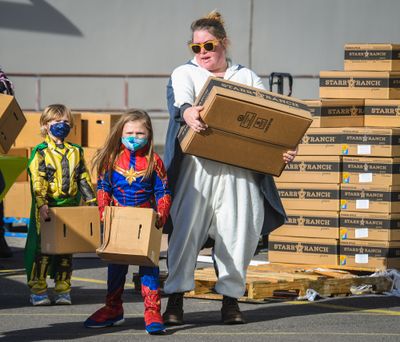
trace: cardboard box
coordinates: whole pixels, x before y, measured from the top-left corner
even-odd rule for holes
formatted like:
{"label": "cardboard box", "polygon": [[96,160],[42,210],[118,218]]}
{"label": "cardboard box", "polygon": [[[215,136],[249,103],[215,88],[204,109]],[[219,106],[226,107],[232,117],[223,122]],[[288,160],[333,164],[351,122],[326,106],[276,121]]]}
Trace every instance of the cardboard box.
{"label": "cardboard box", "polygon": [[320,99],[306,99],[302,101],[308,106],[308,107],[313,120],[310,126],[311,127],[321,127],[320,121],[321,117],[321,104]]}
{"label": "cardboard box", "polygon": [[130,264],[148,266],[157,266],[159,261],[159,256],[161,244],[162,230],[155,227],[156,215],[155,210],[148,208],[122,207],[106,207],[104,214],[104,224],[103,243],[96,251],[100,258],[113,263]]}
{"label": "cardboard box", "polygon": [[360,127],[364,126],[364,99],[321,99],[319,100],[305,101],[307,105],[312,108],[311,115],[312,113],[313,119],[318,118],[318,122],[313,122],[313,127]]}
{"label": "cardboard box", "polygon": [[302,264],[327,265],[337,266],[338,262],[338,240],[334,239],[324,239],[295,237],[289,236],[280,236],[273,234],[269,234],[268,253],[268,258],[269,262]]}
{"label": "cardboard box", "polygon": [[97,184],[97,170],[95,169],[92,170],[92,161],[95,155],[98,150],[97,148],[85,147],[83,147],[85,163],[89,173],[90,173],[91,180],[92,184]]}
{"label": "cardboard box", "polygon": [[100,217],[98,207],[92,206],[79,206],[77,207],[56,207],[50,208],[50,221],[46,222],[41,221],[41,252],[47,254],[62,254],[85,253],[93,253],[100,245]]}
{"label": "cardboard box", "polygon": [[317,183],[333,183],[337,184],[341,182],[342,178],[341,173],[341,156],[296,156],[295,160],[287,165],[286,166],[280,177],[275,177],[275,182],[280,183],[284,182]]}
{"label": "cardboard box", "polygon": [[359,98],[388,99],[400,99],[400,72],[376,71],[320,71],[320,83],[319,94],[321,98]]}
{"label": "cardboard box", "polygon": [[15,98],[15,97],[7,95],[0,94],[0,153],[7,153],[15,141],[18,135],[23,128],[26,122],[25,116],[24,115]]}
{"label": "cardboard box", "polygon": [[360,185],[342,184],[340,192],[340,211],[351,211],[383,213],[400,213],[400,186],[368,185]]}
{"label": "cardboard box", "polygon": [[342,142],[343,128],[309,128],[298,146],[298,156],[303,155],[308,155],[339,156],[347,153],[343,149]]}
{"label": "cardboard box", "polygon": [[205,108],[200,114],[202,119],[209,127],[205,132],[198,134],[184,125],[178,136],[183,152],[265,173],[276,175],[280,174],[285,165],[282,158],[282,153],[297,146],[312,121],[308,108],[302,101],[289,97],[213,77],[210,77],[196,100],[196,105],[201,105]]}
{"label": "cardboard box", "polygon": [[365,126],[378,127],[400,127],[400,100],[389,100],[369,99],[365,99],[365,117],[364,122]]}
{"label": "cardboard box", "polygon": [[349,184],[362,184],[385,185],[400,185],[400,158],[385,158],[363,157],[343,157],[343,164],[342,183]]}
{"label": "cardboard box", "polygon": [[285,210],[288,218],[285,224],[275,229],[271,234],[275,235],[284,236],[306,237],[311,238],[328,238],[339,239],[339,211],[324,211],[302,210]]}
{"label": "cardboard box", "polygon": [[282,201],[283,205],[285,209],[302,210],[338,211],[340,203],[339,200],[339,184],[306,183],[277,183],[278,192]]}
{"label": "cardboard box", "polygon": [[[11,148],[7,154],[8,155],[12,156],[23,157],[29,159],[31,151],[30,148]],[[29,180],[28,178],[28,174],[27,170],[24,170],[18,177],[16,180],[16,182],[25,182]]]}
{"label": "cardboard box", "polygon": [[[13,147],[19,148],[22,147],[34,147],[44,141],[44,139],[40,133],[40,120],[41,112],[28,112],[24,112],[27,120],[26,124],[17,138]],[[74,125],[66,139],[66,141],[80,145],[81,145],[81,113],[72,113],[74,120]]]}
{"label": "cardboard box", "polygon": [[122,114],[118,113],[106,113],[86,112],[82,112],[82,146],[95,148],[99,148],[103,146],[107,137],[115,123],[121,118]]}
{"label": "cardboard box", "polygon": [[344,48],[344,70],[349,71],[357,70],[366,71],[400,71],[400,44],[378,43],[380,44],[373,43],[368,44],[346,44]]}
{"label": "cardboard box", "polygon": [[400,129],[396,128],[344,128],[342,131],[342,155],[355,156],[386,157],[393,157],[400,156]]}
{"label": "cardboard box", "polygon": [[340,219],[340,240],[365,240],[388,241],[400,240],[400,214],[383,214],[364,212],[341,212]]}
{"label": "cardboard box", "polygon": [[4,217],[25,218],[29,218],[30,216],[32,198],[31,196],[30,183],[26,181],[27,182],[17,182],[13,184],[5,196],[3,201],[4,205]]}
{"label": "cardboard box", "polygon": [[357,267],[374,270],[378,269],[382,270],[390,268],[400,268],[400,241],[391,242],[379,241],[353,240],[342,240],[340,243],[340,266],[346,266]]}

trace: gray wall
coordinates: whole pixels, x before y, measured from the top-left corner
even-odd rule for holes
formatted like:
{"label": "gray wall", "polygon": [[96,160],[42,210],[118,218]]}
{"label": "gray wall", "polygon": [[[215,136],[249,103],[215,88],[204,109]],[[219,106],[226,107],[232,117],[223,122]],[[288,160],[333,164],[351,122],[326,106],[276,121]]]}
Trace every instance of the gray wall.
{"label": "gray wall", "polygon": [[[128,107],[141,107],[149,110],[155,118],[160,142],[164,138],[166,110],[165,89],[167,78],[173,68],[191,58],[186,43],[190,38],[190,23],[215,8],[223,14],[231,41],[230,54],[235,61],[251,67],[259,74],[266,75],[273,71],[289,72],[295,75],[318,75],[320,70],[343,69],[343,45],[348,42],[400,42],[400,1],[392,0],[223,0],[215,1],[171,0],[0,0],[0,65],[9,73],[30,73],[149,74],[162,76],[157,78],[132,77],[127,79]],[[37,78],[13,76],[18,99],[23,108],[35,109],[39,97],[41,108],[50,103],[61,102],[75,109],[121,109],[125,108],[124,77],[106,78],[40,77],[40,97],[37,92]],[[293,96],[300,98],[318,98],[318,78],[295,78]]]}

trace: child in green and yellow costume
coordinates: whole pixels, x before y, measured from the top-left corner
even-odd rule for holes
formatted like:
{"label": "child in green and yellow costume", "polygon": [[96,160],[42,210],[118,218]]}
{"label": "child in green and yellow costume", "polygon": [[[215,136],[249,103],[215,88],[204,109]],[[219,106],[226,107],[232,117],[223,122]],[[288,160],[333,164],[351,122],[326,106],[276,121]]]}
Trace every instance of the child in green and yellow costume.
{"label": "child in green and yellow costume", "polygon": [[40,129],[45,141],[35,147],[32,152],[28,167],[31,185],[32,201],[31,213],[25,252],[25,264],[27,275],[28,285],[31,291],[30,300],[34,306],[51,304],[47,291],[47,276],[49,268],[55,282],[55,304],[71,304],[70,289],[71,291],[72,255],[46,255],[41,253],[40,241],[41,239],[40,222],[49,219],[49,207],[80,206],[81,196],[87,205],[96,205],[96,197],[91,184],[90,176],[86,167],[81,146],[64,141],[73,125],[73,117],[70,110],[65,105],[55,104],[47,107],[43,112],[40,119]]}

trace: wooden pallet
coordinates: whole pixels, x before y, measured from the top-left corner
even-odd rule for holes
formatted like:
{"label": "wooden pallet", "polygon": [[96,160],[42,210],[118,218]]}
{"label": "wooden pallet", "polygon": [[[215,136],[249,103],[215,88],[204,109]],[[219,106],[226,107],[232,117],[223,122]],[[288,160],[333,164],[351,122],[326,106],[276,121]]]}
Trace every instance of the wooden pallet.
{"label": "wooden pallet", "polygon": [[[371,285],[375,293],[382,293],[391,290],[392,281],[384,276],[370,277],[365,270],[358,269],[348,270],[329,268],[323,268],[319,266],[315,266],[284,264],[264,264],[266,265],[252,266],[249,267],[246,280],[246,293],[239,301],[252,302],[264,302],[273,299],[284,298],[289,299],[305,295],[307,289],[313,289],[319,293],[322,297],[339,296],[351,295],[350,286]],[[195,289],[186,295],[187,297],[209,299],[221,299],[221,296],[212,291],[217,280],[214,269],[211,267],[196,270],[195,275]]]}

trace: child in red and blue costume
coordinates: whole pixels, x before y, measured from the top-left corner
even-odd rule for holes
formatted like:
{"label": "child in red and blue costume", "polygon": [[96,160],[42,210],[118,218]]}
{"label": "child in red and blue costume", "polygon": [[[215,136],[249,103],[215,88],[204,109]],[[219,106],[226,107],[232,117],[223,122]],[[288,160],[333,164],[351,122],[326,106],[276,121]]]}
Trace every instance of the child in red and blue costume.
{"label": "child in red and blue costume", "polygon": [[[157,213],[156,225],[160,230],[168,218],[171,202],[171,198],[165,169],[162,160],[153,150],[153,132],[150,118],[146,112],[139,110],[135,110],[124,114],[114,126],[103,148],[99,150],[93,161],[93,167],[97,168],[99,177],[97,194],[100,213],[102,221],[105,206],[129,206],[155,209]],[[120,325],[124,322],[122,300],[128,265],[116,264],[108,264],[108,273],[106,305],[95,312],[83,324],[88,328],[96,328]],[[145,306],[144,317],[146,331],[150,334],[160,334],[166,332],[161,314],[161,299],[159,285],[159,268],[139,266],[139,272],[141,283],[141,291]]]}

